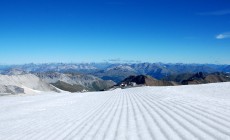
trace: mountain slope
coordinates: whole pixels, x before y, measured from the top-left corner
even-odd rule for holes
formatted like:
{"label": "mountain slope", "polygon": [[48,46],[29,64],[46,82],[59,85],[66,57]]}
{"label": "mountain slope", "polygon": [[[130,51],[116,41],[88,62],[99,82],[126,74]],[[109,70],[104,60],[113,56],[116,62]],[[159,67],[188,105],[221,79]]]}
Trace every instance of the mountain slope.
{"label": "mountain slope", "polygon": [[[58,92],[58,90],[54,87],[51,85],[46,83],[36,76],[32,74],[26,74],[22,75],[0,75],[0,85],[5,86],[14,86],[18,88],[27,89],[32,89],[30,90],[32,93],[32,90],[43,91],[51,91]],[[6,91],[2,90],[1,93],[5,92]],[[26,90],[25,89],[24,94],[27,91],[30,92],[27,90]]]}
{"label": "mountain slope", "polygon": [[94,75],[101,78],[101,79],[106,80],[111,80],[117,83],[118,83],[126,78],[131,75],[137,75],[138,73],[134,69],[127,65],[113,65],[109,67],[105,70],[102,70],[92,74]]}
{"label": "mountain slope", "polygon": [[136,83],[138,85],[154,86],[171,86],[175,85],[175,83],[167,81],[154,79],[153,77],[146,75],[139,75],[137,76],[130,76],[122,81],[119,85],[124,84],[122,85],[126,84],[124,85],[131,85],[129,84],[133,82]]}
{"label": "mountain slope", "polygon": [[223,69],[223,72],[227,72],[230,73],[230,65],[229,65]]}
{"label": "mountain slope", "polygon": [[49,83],[63,90],[69,91],[72,92],[77,92],[85,90],[91,91],[95,91],[104,90],[108,89],[114,85],[116,84],[112,81],[107,80],[107,81],[101,79],[91,75],[80,74],[70,73],[63,73],[51,72],[47,72],[45,73],[37,73],[36,75],[48,83]]}
{"label": "mountain slope", "polygon": [[25,90],[22,88],[17,86],[7,85],[0,85],[0,95],[16,94],[20,94],[25,93]]}
{"label": "mountain slope", "polygon": [[205,73],[200,72],[198,73],[197,73],[193,75],[189,78],[187,80],[183,80],[181,83],[185,85],[190,84],[200,84],[213,83],[222,82],[226,82],[230,81],[230,78],[228,74],[220,73],[205,74]]}

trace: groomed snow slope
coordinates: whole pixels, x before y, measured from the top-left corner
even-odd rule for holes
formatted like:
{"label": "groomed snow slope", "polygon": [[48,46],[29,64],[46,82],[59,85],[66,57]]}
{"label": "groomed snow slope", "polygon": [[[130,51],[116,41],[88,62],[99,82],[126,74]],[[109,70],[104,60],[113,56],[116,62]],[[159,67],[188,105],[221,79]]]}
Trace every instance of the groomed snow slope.
{"label": "groomed snow slope", "polygon": [[219,83],[217,84],[195,85],[172,87],[144,87],[125,89],[124,90],[118,89],[113,91],[72,94],[64,93],[40,93],[36,95],[10,96],[5,96],[0,98],[1,107],[0,108],[0,140],[68,140],[72,139],[79,140],[84,139],[115,140],[113,139],[121,140],[125,139],[134,140],[150,140],[154,139],[159,140],[214,140],[230,140],[230,83]]}

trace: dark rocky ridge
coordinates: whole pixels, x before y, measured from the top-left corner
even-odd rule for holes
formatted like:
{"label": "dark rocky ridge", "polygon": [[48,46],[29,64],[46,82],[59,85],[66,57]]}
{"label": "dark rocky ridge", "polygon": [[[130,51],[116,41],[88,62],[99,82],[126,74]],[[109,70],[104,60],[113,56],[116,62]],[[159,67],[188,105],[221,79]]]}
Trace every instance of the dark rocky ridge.
{"label": "dark rocky ridge", "polygon": [[118,84],[119,85],[132,85],[132,83],[134,83],[138,85],[155,86],[170,86],[181,85],[200,84],[212,83],[223,82],[229,82],[230,80],[230,74],[222,73],[211,73],[211,74],[199,72],[195,74],[185,74],[179,75],[162,80],[158,80],[150,76],[146,75],[130,76],[128,77]]}
{"label": "dark rocky ridge", "polygon": [[131,83],[136,83],[138,85],[154,86],[173,86],[177,84],[175,83],[170,81],[158,80],[150,76],[146,75],[139,75],[137,76],[130,76],[122,81],[123,82],[119,83],[119,85],[123,84],[124,86],[124,84],[129,85]]}
{"label": "dark rocky ridge", "polygon": [[222,82],[226,82],[230,81],[230,78],[228,74],[222,73],[217,73],[207,74],[201,72],[197,73],[192,76],[186,80],[184,80],[180,83],[184,85],[195,84],[200,84],[213,83]]}
{"label": "dark rocky ridge", "polygon": [[0,92],[1,90],[0,95],[15,94],[24,94],[24,89],[20,87],[11,85],[0,85]]}

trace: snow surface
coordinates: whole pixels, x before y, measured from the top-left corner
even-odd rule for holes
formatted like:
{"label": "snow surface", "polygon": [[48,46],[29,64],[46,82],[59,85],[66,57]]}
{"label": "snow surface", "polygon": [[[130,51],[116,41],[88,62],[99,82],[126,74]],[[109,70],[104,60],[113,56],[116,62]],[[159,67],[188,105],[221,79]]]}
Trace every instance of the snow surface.
{"label": "snow surface", "polygon": [[230,83],[217,83],[219,84],[196,85],[169,87],[142,87],[126,89],[118,89],[111,91],[72,94],[68,93],[40,93],[29,95],[24,95],[6,96],[0,97],[0,140],[69,140],[73,139],[77,140],[86,139],[113,140],[111,139],[123,140],[127,139],[132,140],[153,140],[151,139],[161,140],[230,140]]}

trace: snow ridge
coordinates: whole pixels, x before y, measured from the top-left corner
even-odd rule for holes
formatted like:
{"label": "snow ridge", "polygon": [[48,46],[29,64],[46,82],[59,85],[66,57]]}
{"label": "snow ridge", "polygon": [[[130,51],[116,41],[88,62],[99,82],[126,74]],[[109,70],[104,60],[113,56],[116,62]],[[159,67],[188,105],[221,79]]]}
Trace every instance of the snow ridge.
{"label": "snow ridge", "polygon": [[[36,76],[32,74],[26,74],[22,75],[0,75],[0,85],[9,87],[10,86],[15,86],[15,87],[24,89],[24,91],[26,94],[28,90],[28,93],[32,93],[37,90],[38,91],[53,91],[58,92],[58,90],[49,84],[43,81],[39,78]],[[1,90],[1,87],[0,89],[0,93],[2,93],[6,90]]]}

